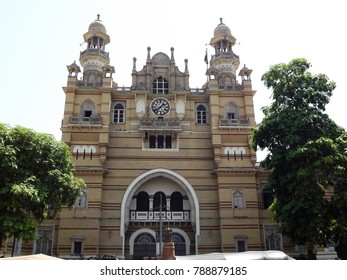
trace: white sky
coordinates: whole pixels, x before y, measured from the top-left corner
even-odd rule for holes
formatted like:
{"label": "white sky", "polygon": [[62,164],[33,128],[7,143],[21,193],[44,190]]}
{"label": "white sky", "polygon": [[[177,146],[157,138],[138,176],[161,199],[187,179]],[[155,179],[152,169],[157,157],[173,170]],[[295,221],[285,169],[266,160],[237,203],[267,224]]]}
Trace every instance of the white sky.
{"label": "white sky", "polygon": [[[111,64],[117,69],[113,79],[121,86],[130,86],[131,82],[132,58],[137,57],[137,70],[141,70],[147,58],[147,46],[151,47],[151,56],[160,51],[170,55],[170,48],[175,47],[175,61],[180,70],[184,71],[184,59],[188,59],[191,88],[200,87],[206,82],[204,57],[206,45],[213,36],[213,32],[221,17],[239,43],[234,48],[234,52],[240,56],[240,68],[244,64],[253,70],[252,77],[253,89],[258,90],[254,99],[256,119],[259,123],[262,118],[260,108],[271,103],[270,94],[261,81],[261,75],[268,70],[271,65],[303,57],[312,63],[312,73],[323,73],[336,82],[337,86],[327,111],[331,118],[346,129],[345,105],[347,90],[347,81],[344,67],[347,61],[346,33],[347,19],[344,7],[344,1],[338,0],[323,1],[285,0],[245,0],[194,1],[184,0],[59,0],[1,0],[0,5],[0,20],[1,38],[0,49],[2,65],[0,72],[1,99],[0,122],[32,128],[36,131],[53,134],[57,139],[61,138],[60,126],[63,115],[65,96],[62,89],[66,84],[68,73],[66,67],[75,60],[79,65],[79,52],[85,49],[85,45],[80,46],[91,22],[95,20],[98,12],[111,38],[111,42],[106,49],[110,54]],[[214,52],[208,47],[209,55]]]}

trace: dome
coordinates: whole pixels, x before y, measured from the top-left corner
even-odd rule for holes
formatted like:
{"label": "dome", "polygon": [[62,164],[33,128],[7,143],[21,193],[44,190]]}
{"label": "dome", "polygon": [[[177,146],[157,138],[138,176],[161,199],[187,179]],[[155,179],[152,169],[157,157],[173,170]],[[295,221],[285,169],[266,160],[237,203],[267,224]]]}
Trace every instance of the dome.
{"label": "dome", "polygon": [[105,27],[101,21],[100,19],[100,15],[97,15],[97,19],[90,24],[89,27],[88,31],[91,32],[98,32],[96,31],[100,32],[107,33],[107,31]]}
{"label": "dome", "polygon": [[214,36],[223,35],[231,35],[231,32],[228,26],[227,26],[222,22],[222,18],[220,18],[220,22],[221,21],[219,25],[215,28],[214,32]]}

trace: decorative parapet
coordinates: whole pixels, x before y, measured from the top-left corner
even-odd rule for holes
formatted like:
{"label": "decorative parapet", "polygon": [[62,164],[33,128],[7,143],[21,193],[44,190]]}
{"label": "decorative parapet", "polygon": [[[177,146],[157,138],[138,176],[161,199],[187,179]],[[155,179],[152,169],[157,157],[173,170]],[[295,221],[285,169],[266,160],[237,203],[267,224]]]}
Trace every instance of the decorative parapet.
{"label": "decorative parapet", "polygon": [[220,118],[219,121],[219,127],[227,128],[230,127],[245,126],[249,126],[250,124],[250,123],[248,118],[232,119],[228,119]]}
{"label": "decorative parapet", "polygon": [[161,211],[161,218],[160,215],[160,211],[138,211],[130,210],[130,221],[144,222],[149,221],[161,221],[159,220],[166,221],[187,221],[187,222],[191,220],[190,210],[176,211]]}
{"label": "decorative parapet", "polygon": [[139,126],[139,130],[182,130],[182,125],[181,121],[177,120],[167,119],[141,119],[140,122]]}
{"label": "decorative parapet", "polygon": [[92,126],[101,127],[102,125],[102,117],[98,116],[90,117],[72,116],[70,118],[69,126]]}

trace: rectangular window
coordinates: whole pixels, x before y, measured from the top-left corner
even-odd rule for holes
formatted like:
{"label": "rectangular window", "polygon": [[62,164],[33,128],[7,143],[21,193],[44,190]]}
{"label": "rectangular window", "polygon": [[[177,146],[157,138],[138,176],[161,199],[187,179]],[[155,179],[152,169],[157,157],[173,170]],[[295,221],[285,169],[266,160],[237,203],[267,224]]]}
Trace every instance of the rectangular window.
{"label": "rectangular window", "polygon": [[245,206],[244,196],[243,192],[239,191],[235,191],[234,193],[233,191],[232,200],[232,204],[233,208],[244,208]]}
{"label": "rectangular window", "polygon": [[40,254],[52,255],[53,245],[54,229],[54,225],[48,225],[46,226],[44,225],[37,228],[37,234],[38,238],[34,243],[34,248],[33,253],[36,254]]}
{"label": "rectangular window", "polygon": [[151,149],[155,149],[156,147],[156,136],[154,135],[150,135],[149,140],[149,146]]}
{"label": "rectangular window", "polygon": [[171,149],[172,147],[172,142],[171,144],[172,139],[171,135],[169,136],[168,134],[165,138],[165,146],[167,149]]}
{"label": "rectangular window", "polygon": [[231,112],[230,112],[226,115],[229,117],[227,118],[231,120],[235,119],[235,113]]}
{"label": "rectangular window", "polygon": [[164,136],[159,135],[157,138],[158,144],[158,148],[160,149],[164,148]]}
{"label": "rectangular window", "polygon": [[143,139],[144,143],[143,143],[145,148],[154,149],[172,149],[173,147],[173,138],[171,134],[169,135],[163,134],[165,135],[160,135],[159,133],[151,134],[149,133],[151,132],[146,132]]}
{"label": "rectangular window", "polygon": [[73,255],[81,255],[82,253],[82,241],[74,241],[73,246]]}
{"label": "rectangular window", "polygon": [[83,194],[77,198],[77,200],[75,206],[77,208],[87,208],[87,193],[85,192],[83,192]]}
{"label": "rectangular window", "polygon": [[236,247],[236,251],[239,252],[244,252],[248,250],[247,245],[247,243],[248,237],[244,235],[237,235],[233,238],[235,239]]}
{"label": "rectangular window", "polygon": [[72,238],[71,239],[71,255],[76,256],[80,256],[84,254],[84,237],[74,237]]}
{"label": "rectangular window", "polygon": [[263,185],[262,188],[262,206],[264,209],[268,209],[273,202],[274,198],[274,195],[272,191],[267,189],[265,185]]}
{"label": "rectangular window", "polygon": [[274,224],[272,225],[264,225],[264,233],[266,250],[282,250],[282,236],[279,232],[279,226],[278,224]]}
{"label": "rectangular window", "polygon": [[237,252],[245,252],[246,250],[246,242],[243,240],[238,240],[237,243]]}
{"label": "rectangular window", "polygon": [[85,110],[84,113],[84,117],[91,117],[92,115],[92,111],[90,110]]}

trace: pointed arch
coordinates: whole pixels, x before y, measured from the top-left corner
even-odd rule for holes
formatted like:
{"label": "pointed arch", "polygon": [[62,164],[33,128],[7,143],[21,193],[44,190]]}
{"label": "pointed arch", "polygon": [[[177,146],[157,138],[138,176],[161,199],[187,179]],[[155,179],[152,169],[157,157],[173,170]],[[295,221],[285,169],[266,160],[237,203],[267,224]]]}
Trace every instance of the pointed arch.
{"label": "pointed arch", "polygon": [[95,104],[92,100],[88,99],[81,103],[80,108],[80,116],[85,117],[91,117],[96,115],[96,108]]}
{"label": "pointed arch", "polygon": [[239,107],[235,104],[233,102],[229,102],[229,103],[225,105],[224,110],[225,118],[228,119],[232,120],[233,119],[239,119]]}

